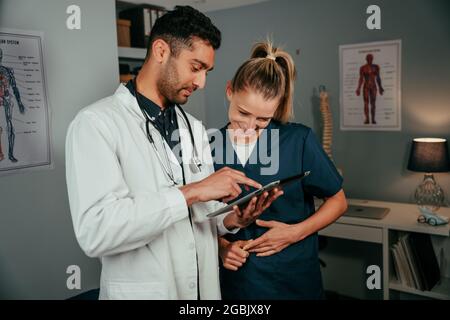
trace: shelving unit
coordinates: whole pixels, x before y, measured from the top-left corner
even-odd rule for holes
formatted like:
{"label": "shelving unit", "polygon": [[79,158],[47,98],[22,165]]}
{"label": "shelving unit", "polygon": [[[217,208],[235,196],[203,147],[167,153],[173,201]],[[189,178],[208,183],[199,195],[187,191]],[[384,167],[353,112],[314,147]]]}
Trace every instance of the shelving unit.
{"label": "shelving unit", "polygon": [[119,58],[126,59],[130,59],[143,60],[145,59],[147,50],[143,48],[120,47],[118,47],[118,48],[118,54]]}
{"label": "shelving unit", "polygon": [[[446,277],[443,270],[441,270],[441,280],[429,291],[424,291],[402,284],[396,276],[392,261],[394,259],[389,251],[388,275],[389,273],[389,299],[397,299],[400,295],[400,293],[404,293],[426,298],[442,300],[450,300],[450,278]],[[425,224],[418,223],[414,226],[410,225],[403,228],[390,229],[388,233],[388,243],[390,248],[393,243],[397,242],[401,234],[409,233],[413,232],[426,233],[432,236],[440,236],[449,237],[449,225],[444,225],[439,227],[435,227]],[[436,254],[438,262],[439,264],[439,256]],[[448,212],[447,208],[443,209]]]}
{"label": "shelving unit", "polygon": [[394,291],[406,293],[433,299],[444,300],[450,300],[450,278],[441,278],[441,281],[430,291],[423,291],[405,286],[399,283],[397,279],[391,278],[389,285],[389,289]]}
{"label": "shelving unit", "polygon": [[[396,278],[390,250],[390,246],[398,240],[401,233],[422,233],[441,238],[446,243],[446,247],[450,245],[450,225],[432,226],[416,222],[419,213],[416,205],[410,204],[387,202],[353,199],[348,199],[349,204],[388,208],[391,209],[387,216],[380,220],[357,218],[344,216],[338,219],[335,223],[320,231],[319,234],[325,236],[364,242],[378,244],[382,252],[382,260],[383,280],[382,287],[384,299],[400,299],[403,294],[411,295],[414,298],[450,300],[450,270],[444,270],[439,283],[435,285],[431,291],[423,291],[403,285]],[[442,207],[438,213],[450,218],[450,208]]]}
{"label": "shelving unit", "polygon": [[[126,47],[118,47],[118,56],[119,60],[118,63],[129,64],[131,72],[133,69],[140,68],[144,61],[146,56],[147,50],[146,48]],[[116,18],[119,18],[119,13],[123,10],[136,6],[136,3],[133,3],[125,1],[116,0]],[[166,10],[162,7],[152,5],[156,9]],[[125,75],[124,78],[134,77],[131,74],[129,75]],[[142,1],[143,3],[150,4],[150,1]]]}

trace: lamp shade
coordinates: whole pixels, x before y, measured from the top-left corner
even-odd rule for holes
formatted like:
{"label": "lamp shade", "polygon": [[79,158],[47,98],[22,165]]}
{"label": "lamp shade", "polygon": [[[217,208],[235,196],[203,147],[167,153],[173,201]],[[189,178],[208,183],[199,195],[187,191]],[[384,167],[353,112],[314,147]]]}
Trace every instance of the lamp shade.
{"label": "lamp shade", "polygon": [[418,138],[413,140],[407,170],[422,172],[445,172],[450,171],[450,160],[448,150],[447,142],[445,139],[431,138]]}

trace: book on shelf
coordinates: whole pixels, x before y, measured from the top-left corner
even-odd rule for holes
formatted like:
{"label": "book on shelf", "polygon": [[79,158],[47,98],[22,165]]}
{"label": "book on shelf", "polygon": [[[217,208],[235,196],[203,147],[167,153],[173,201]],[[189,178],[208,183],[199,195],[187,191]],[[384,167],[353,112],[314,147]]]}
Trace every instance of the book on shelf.
{"label": "book on shelf", "polygon": [[395,246],[399,256],[399,262],[401,273],[402,273],[405,280],[403,284],[409,287],[415,287],[414,284],[411,271],[409,265],[407,261],[406,254],[402,247],[400,242],[398,242]]}
{"label": "book on shelf", "polygon": [[406,234],[401,237],[400,242],[403,250],[404,250],[406,258],[412,278],[415,289],[416,288],[420,290],[424,290],[419,274],[415,259],[414,258],[411,251],[411,247],[409,243],[409,234]]}
{"label": "book on shelf", "polygon": [[149,41],[152,27],[155,23],[157,18],[161,16],[166,12],[167,12],[164,8],[151,5],[138,5],[124,10],[119,13],[120,19],[125,19],[131,21],[130,36],[131,43],[131,47],[143,48],[147,48]]}
{"label": "book on shelf", "polygon": [[403,272],[403,270],[401,270],[400,259],[396,245],[392,245],[390,249],[393,263],[395,274],[397,279],[402,285],[406,285],[406,281],[405,276]]}
{"label": "book on shelf", "polygon": [[441,273],[431,240],[431,236],[427,234],[415,233],[411,233],[410,238],[410,243],[412,247],[417,258],[417,266],[423,278],[424,286],[424,290],[430,291],[440,280]]}
{"label": "book on shelf", "polygon": [[397,278],[402,285],[417,289],[423,291],[428,291],[432,289],[440,279],[440,271],[436,256],[432,245],[430,235],[417,233],[410,233],[408,234],[401,234],[397,242],[391,246],[390,250],[393,261],[394,269]]}

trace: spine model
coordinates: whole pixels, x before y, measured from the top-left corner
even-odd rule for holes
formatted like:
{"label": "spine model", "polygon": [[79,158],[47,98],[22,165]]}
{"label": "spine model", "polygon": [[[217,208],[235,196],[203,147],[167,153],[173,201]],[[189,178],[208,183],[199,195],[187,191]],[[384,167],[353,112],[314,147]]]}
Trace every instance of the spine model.
{"label": "spine model", "polygon": [[332,137],[333,131],[332,116],[328,100],[328,94],[324,86],[319,86],[320,98],[320,111],[322,116],[323,124],[323,128],[322,145],[324,150],[331,160],[333,161],[332,154]]}

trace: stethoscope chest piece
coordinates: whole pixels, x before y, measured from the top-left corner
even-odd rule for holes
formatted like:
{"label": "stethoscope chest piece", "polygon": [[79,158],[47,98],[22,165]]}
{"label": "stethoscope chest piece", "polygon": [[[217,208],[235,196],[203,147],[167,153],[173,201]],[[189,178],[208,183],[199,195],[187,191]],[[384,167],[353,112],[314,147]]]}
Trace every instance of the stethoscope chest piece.
{"label": "stethoscope chest piece", "polygon": [[201,163],[197,157],[193,157],[190,163],[189,164],[190,169],[193,174],[197,174],[201,172]]}

